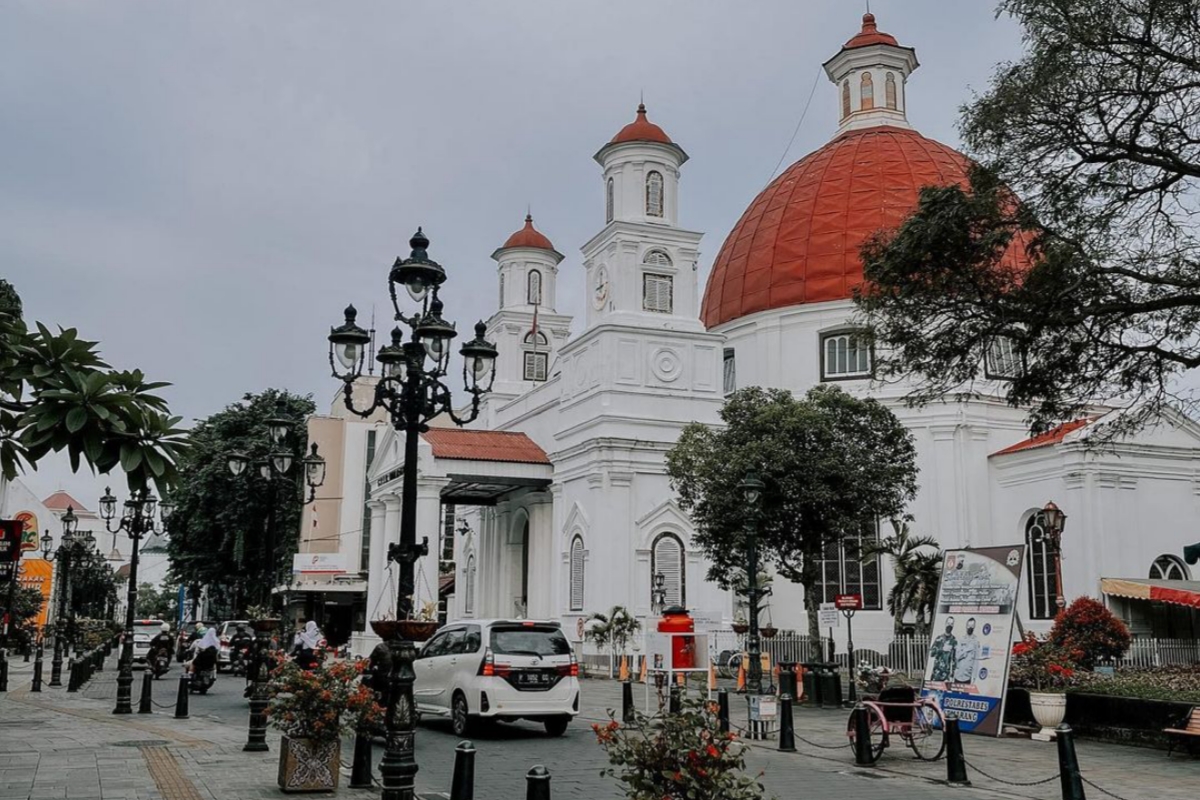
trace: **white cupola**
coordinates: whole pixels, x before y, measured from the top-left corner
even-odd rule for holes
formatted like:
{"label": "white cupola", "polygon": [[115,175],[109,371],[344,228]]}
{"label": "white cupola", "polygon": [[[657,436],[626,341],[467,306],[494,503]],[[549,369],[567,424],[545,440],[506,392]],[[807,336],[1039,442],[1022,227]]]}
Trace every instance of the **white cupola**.
{"label": "white cupola", "polygon": [[648,120],[645,105],[639,104],[635,120],[624,127],[593,157],[603,168],[603,178],[606,224],[618,221],[670,225],[678,224],[678,185],[681,165],[688,160],[687,154],[658,126]]}
{"label": "white cupola", "polygon": [[894,36],[878,30],[874,14],[866,13],[863,18],[861,31],[848,41],[836,55],[823,65],[827,75],[838,88],[840,132],[884,125],[912,128],[907,119],[905,92],[907,77],[920,66],[914,48],[900,46]]}

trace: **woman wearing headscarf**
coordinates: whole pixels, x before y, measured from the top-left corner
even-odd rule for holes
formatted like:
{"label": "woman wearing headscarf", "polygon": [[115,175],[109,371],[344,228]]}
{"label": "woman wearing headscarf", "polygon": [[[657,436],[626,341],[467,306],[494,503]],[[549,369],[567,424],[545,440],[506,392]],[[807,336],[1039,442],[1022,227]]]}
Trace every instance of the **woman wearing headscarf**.
{"label": "woman wearing headscarf", "polygon": [[324,644],[324,637],[315,621],[308,620],[303,629],[296,634],[293,645],[293,654],[298,665],[304,669],[313,669],[319,662],[318,652]]}
{"label": "woman wearing headscarf", "polygon": [[194,673],[198,670],[212,669],[216,664],[217,655],[219,651],[220,641],[214,627],[207,627],[203,632],[200,638],[191,645],[192,658],[188,665],[189,671]]}

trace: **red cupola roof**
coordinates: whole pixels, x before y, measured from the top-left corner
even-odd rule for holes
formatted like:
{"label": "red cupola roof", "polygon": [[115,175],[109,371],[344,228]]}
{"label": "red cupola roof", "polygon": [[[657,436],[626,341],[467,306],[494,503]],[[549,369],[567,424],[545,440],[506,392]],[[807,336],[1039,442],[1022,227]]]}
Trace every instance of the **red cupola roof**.
{"label": "red cupola roof", "polygon": [[534,228],[531,214],[527,214],[524,227],[511,235],[502,246],[501,249],[524,247],[554,251],[554,246],[546,236]]}
{"label": "red cupola roof", "polygon": [[881,44],[899,46],[897,40],[891,35],[878,30],[874,14],[868,13],[863,16],[861,31],[845,43],[843,49],[852,49]]}
{"label": "red cupola roof", "polygon": [[[971,161],[953,149],[910,130],[886,125],[847,132],[791,166],[757,196],[724,242],[709,276],[700,317],[708,329],[753,313],[802,304],[849,299],[864,277],[859,248],[876,231],[898,227],[917,205],[920,188],[932,185],[967,184]],[[1016,242],[1004,257],[1012,268],[1026,269],[1030,262],[1022,243]]]}
{"label": "red cupola roof", "polygon": [[609,144],[616,144],[632,142],[654,142],[664,144],[673,144],[672,140],[659,126],[649,121],[645,105],[640,103],[638,107],[635,120],[624,127],[613,137]]}

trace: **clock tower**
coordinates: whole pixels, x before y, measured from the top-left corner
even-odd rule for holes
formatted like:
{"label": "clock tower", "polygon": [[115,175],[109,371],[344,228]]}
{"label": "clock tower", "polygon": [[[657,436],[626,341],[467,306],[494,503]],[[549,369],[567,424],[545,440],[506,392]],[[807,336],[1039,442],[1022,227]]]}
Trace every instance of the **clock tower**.
{"label": "clock tower", "polygon": [[678,227],[680,169],[689,157],[659,126],[649,121],[645,105],[639,105],[636,117],[594,156],[603,169],[602,181],[606,226],[582,248],[588,288],[586,328],[605,323],[702,330],[698,317],[697,264],[701,234]]}

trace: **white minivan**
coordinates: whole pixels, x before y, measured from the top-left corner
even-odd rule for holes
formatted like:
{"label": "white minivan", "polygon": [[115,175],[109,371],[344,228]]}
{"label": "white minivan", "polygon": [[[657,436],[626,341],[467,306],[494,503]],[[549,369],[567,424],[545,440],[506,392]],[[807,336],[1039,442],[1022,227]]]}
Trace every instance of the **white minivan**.
{"label": "white minivan", "polygon": [[578,664],[559,622],[520,620],[472,620],[448,624],[435,633],[418,652],[414,666],[415,675],[414,696],[419,712],[427,717],[449,717],[456,736],[464,736],[477,721],[512,721],[523,719],[542,723],[550,736],[561,736],[579,709]]}

